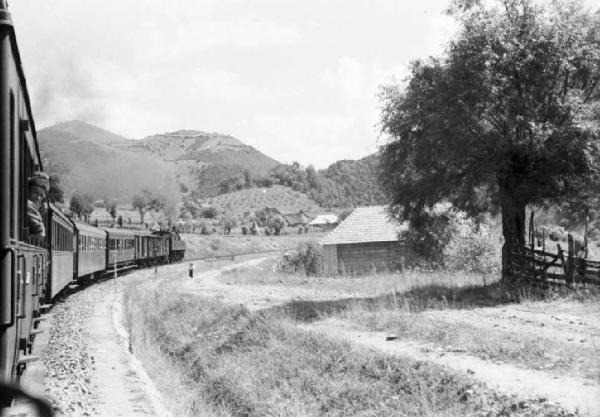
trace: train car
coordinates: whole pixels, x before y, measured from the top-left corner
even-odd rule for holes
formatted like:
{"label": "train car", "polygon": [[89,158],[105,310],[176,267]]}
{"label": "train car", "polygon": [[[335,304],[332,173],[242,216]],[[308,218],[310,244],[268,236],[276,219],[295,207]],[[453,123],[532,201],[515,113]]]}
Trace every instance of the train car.
{"label": "train car", "polygon": [[185,242],[181,238],[179,234],[175,231],[170,231],[172,232],[168,232],[170,236],[169,244],[170,244],[169,252],[169,256],[170,262],[176,262],[181,261],[184,259],[186,247]]}
{"label": "train car", "polygon": [[[42,223],[44,194],[48,191],[46,186],[33,188],[30,181],[37,173],[41,179],[42,166],[28,92],[14,29],[5,0],[0,0],[0,240],[1,248],[0,273],[0,382],[16,382],[28,362],[37,359],[29,354],[39,311],[38,297],[44,282],[43,275],[48,261],[46,236],[31,226],[30,221],[35,213],[36,229]],[[32,204],[36,213],[30,210]]]}
{"label": "train car", "polygon": [[149,265],[151,258],[150,245],[151,233],[147,231],[140,231],[134,231],[135,247],[135,255],[136,263],[140,266]]}
{"label": "train car", "polygon": [[157,263],[167,263],[169,259],[169,236],[156,232],[152,232],[152,248],[154,260]]}
{"label": "train car", "polygon": [[177,262],[183,260],[185,253],[186,248],[185,243],[181,238],[179,234],[175,231],[161,231],[157,232],[154,232],[154,234],[162,236],[166,239],[167,246],[168,260],[170,262]]}
{"label": "train car", "polygon": [[74,259],[74,279],[83,280],[95,279],[98,276],[103,273],[107,265],[107,231],[81,222],[73,221],[76,232],[76,251]]}
{"label": "train car", "polygon": [[73,222],[52,205],[49,206],[48,226],[48,238],[50,245],[49,257],[50,263],[50,273],[44,290],[43,299],[48,303],[70,283],[73,279],[74,274],[75,230]]}
{"label": "train car", "polygon": [[107,256],[106,261],[106,269],[111,272],[115,267],[118,269],[125,266],[135,264],[135,231],[126,229],[101,228],[107,232],[107,245],[106,252]]}

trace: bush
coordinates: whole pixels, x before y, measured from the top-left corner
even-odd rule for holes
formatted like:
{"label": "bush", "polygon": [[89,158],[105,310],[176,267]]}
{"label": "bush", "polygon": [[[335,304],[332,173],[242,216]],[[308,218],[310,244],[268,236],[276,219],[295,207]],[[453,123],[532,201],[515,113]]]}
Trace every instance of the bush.
{"label": "bush", "polygon": [[464,212],[448,204],[438,204],[432,209],[426,211],[412,221],[410,230],[407,236],[408,247],[423,259],[430,263],[429,267],[440,268],[447,268],[453,270],[462,270],[470,272],[489,273],[497,271],[501,264],[501,240],[500,231],[491,227],[484,222],[478,223]]}
{"label": "bush", "polygon": [[554,227],[552,228],[551,228],[548,235],[549,239],[555,242],[557,242],[562,241],[566,239],[566,234],[563,228],[561,227]]}
{"label": "bush", "polygon": [[317,242],[312,241],[300,244],[293,254],[286,252],[282,257],[280,261],[280,272],[296,272],[300,269],[304,270],[307,276],[317,276],[322,275],[323,269],[323,254],[322,247]]}
{"label": "bush", "polygon": [[463,270],[468,272],[483,273],[493,273],[498,271],[501,264],[501,256],[500,243],[501,239],[499,231],[493,229],[486,225],[481,225],[477,226],[470,224],[468,228],[463,229],[458,233],[453,236],[444,250],[445,266],[450,269],[455,270]]}
{"label": "bush", "polygon": [[411,223],[409,231],[406,236],[407,246],[419,257],[426,260],[435,266],[442,266],[444,259],[444,249],[449,242],[452,236],[463,221],[464,214],[448,204],[438,204],[433,209],[427,210],[411,218]]}
{"label": "bush", "polygon": [[317,276],[322,274],[323,270],[323,251],[321,246],[317,242],[311,241],[310,242],[304,243],[299,246],[297,255],[300,264],[302,265],[307,276]]}
{"label": "bush", "polygon": [[203,208],[200,213],[200,217],[213,219],[217,217],[218,213],[217,209],[214,207],[205,207],[207,208]]}

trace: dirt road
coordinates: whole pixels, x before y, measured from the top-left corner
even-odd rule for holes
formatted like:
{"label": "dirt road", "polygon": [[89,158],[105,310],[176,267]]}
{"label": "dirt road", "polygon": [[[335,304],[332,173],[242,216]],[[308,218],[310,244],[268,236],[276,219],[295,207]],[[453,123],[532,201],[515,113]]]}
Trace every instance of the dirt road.
{"label": "dirt road", "polygon": [[379,332],[367,332],[354,329],[348,323],[333,319],[300,326],[305,330],[319,332],[329,336],[349,341],[357,345],[370,349],[375,349],[395,356],[410,357],[416,360],[433,362],[471,375],[475,378],[487,384],[492,389],[524,399],[543,397],[573,412],[579,410],[590,416],[600,416],[600,387],[589,379],[562,376],[558,377],[547,372],[522,368],[508,364],[493,363],[474,356],[447,352],[441,349],[437,350],[428,345],[414,341],[404,340],[385,341],[388,334]]}

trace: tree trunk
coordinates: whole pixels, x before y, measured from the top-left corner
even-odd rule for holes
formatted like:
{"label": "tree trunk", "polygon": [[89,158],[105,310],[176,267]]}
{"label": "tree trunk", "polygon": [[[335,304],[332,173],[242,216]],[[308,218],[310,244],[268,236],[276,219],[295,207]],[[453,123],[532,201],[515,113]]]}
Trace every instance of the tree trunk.
{"label": "tree trunk", "polygon": [[504,240],[502,251],[502,280],[510,280],[512,277],[511,264],[510,260],[513,246],[525,246],[525,215],[526,203],[522,197],[518,196],[514,190],[502,189],[500,196],[501,200],[502,222],[502,229]]}

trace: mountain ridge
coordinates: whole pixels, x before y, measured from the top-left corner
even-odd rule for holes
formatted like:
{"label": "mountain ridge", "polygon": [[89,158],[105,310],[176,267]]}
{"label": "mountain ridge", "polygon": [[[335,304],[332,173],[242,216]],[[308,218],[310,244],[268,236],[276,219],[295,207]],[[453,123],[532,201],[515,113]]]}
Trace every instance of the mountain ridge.
{"label": "mountain ridge", "polygon": [[183,129],[151,135],[138,139],[129,139],[85,122],[71,121],[57,124],[37,131],[44,165],[50,173],[58,173],[62,178],[67,196],[76,190],[100,198],[131,198],[134,193],[156,188],[146,177],[151,177],[162,184],[156,191],[163,193],[166,188],[181,199],[208,199],[234,190],[275,185],[287,185],[304,194],[323,207],[348,207],[381,203],[383,196],[377,181],[378,156],[373,154],[357,160],[340,160],[317,172],[311,165],[305,168],[296,163],[289,165],[282,164],[253,147],[230,135],[199,130]]}

